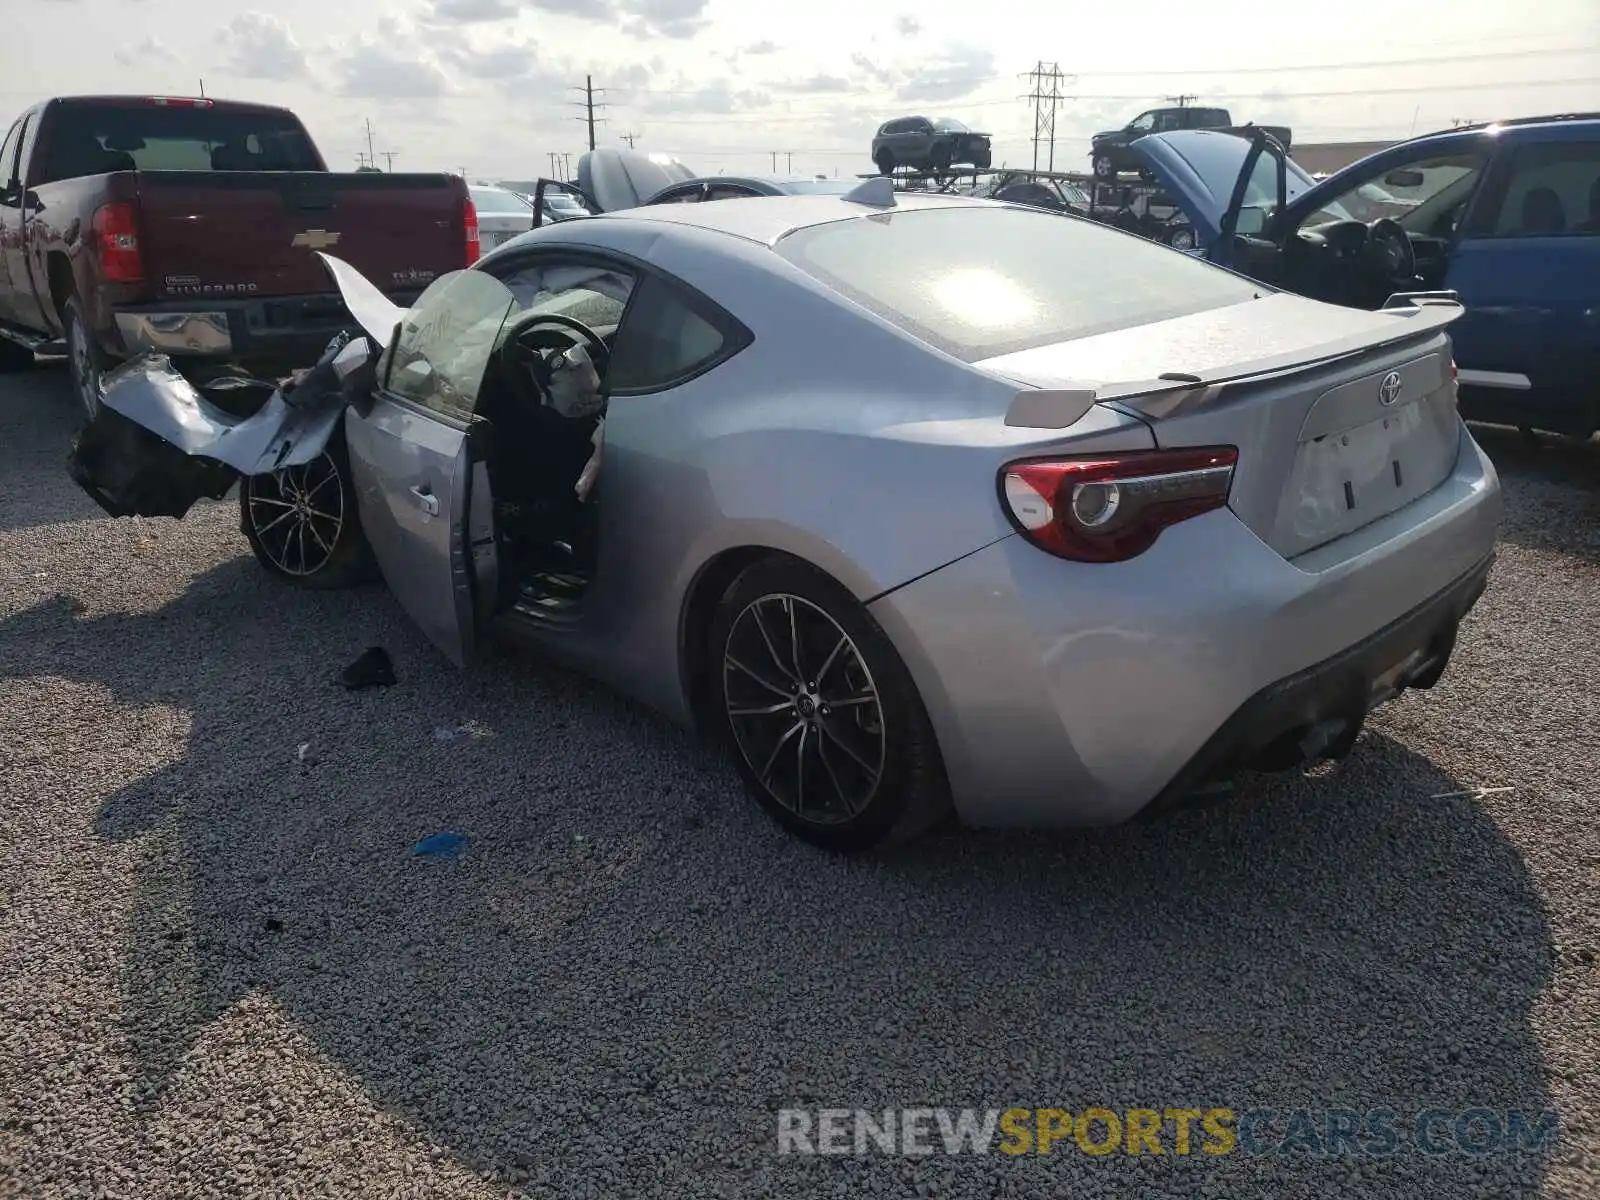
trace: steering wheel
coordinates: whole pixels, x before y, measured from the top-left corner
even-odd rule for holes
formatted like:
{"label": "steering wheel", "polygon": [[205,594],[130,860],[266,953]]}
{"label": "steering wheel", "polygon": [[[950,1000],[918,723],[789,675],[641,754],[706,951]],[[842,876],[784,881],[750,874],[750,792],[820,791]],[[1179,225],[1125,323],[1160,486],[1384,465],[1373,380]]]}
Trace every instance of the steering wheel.
{"label": "steering wheel", "polygon": [[540,403],[546,405],[555,403],[550,391],[552,376],[550,354],[581,346],[586,349],[597,373],[603,380],[609,361],[609,350],[599,334],[580,320],[563,314],[537,314],[509,328],[498,355],[499,369],[514,391],[532,386],[538,394]]}
{"label": "steering wheel", "polygon": [[1385,281],[1410,281],[1416,276],[1417,266],[1414,248],[1406,231],[1394,218],[1383,217],[1376,220],[1369,227],[1363,257],[1373,274],[1382,276]]}

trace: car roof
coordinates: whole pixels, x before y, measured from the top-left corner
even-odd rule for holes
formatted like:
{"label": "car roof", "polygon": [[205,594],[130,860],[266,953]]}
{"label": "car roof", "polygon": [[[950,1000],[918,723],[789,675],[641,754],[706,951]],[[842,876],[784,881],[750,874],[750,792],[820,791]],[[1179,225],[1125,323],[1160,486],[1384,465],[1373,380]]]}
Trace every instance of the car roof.
{"label": "car roof", "polygon": [[592,219],[599,221],[649,221],[692,227],[718,232],[769,245],[798,229],[832,222],[909,211],[946,207],[993,207],[993,202],[967,197],[934,193],[896,193],[896,205],[891,209],[850,201],[843,195],[819,194],[739,198],[701,204],[646,206],[600,215]]}

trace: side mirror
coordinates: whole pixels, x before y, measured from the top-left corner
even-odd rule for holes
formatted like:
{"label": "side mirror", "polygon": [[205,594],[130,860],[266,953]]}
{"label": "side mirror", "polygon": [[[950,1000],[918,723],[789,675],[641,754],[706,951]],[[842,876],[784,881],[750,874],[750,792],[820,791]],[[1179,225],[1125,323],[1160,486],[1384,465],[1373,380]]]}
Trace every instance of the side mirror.
{"label": "side mirror", "polygon": [[1422,171],[1411,169],[1398,169],[1387,173],[1384,177],[1384,183],[1389,186],[1406,189],[1413,189],[1423,186],[1425,182],[1425,177]]}
{"label": "side mirror", "polygon": [[1237,236],[1254,237],[1261,235],[1266,227],[1266,214],[1263,209],[1256,207],[1246,207],[1239,210],[1234,232]]}

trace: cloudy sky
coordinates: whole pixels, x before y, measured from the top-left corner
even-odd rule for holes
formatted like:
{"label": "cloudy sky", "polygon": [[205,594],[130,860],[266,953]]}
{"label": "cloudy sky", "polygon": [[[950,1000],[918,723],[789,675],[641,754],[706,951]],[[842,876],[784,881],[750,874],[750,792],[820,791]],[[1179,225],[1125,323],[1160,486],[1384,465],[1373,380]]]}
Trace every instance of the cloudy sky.
{"label": "cloudy sky", "polygon": [[1399,137],[1469,119],[1600,108],[1600,0],[1555,0],[1521,5],[1473,0],[1284,5],[1265,21],[1243,0],[1139,0],[1132,4],[1077,5],[1058,0],[989,0],[985,3],[813,0],[791,5],[740,0],[283,0],[257,8],[240,0],[35,0],[0,45],[0,97],[12,112],[49,95],[82,92],[197,93],[285,104],[301,114],[336,170],[354,168],[372,126],[373,150],[394,152],[394,170],[464,169],[475,178],[525,178],[548,172],[551,153],[580,153],[587,135],[576,106],[586,74],[600,91],[600,145],[633,133],[638,147],[675,153],[702,172],[772,170],[847,175],[871,170],[867,147],[879,121],[908,113],[956,116],[995,135],[997,164],[1032,162],[1033,115],[1025,76],[1042,57],[1064,73],[1057,127],[1056,166],[1080,170],[1091,131],[1116,126],[1170,94],[1187,93],[1232,108],[1236,119],[1291,125],[1301,142]]}

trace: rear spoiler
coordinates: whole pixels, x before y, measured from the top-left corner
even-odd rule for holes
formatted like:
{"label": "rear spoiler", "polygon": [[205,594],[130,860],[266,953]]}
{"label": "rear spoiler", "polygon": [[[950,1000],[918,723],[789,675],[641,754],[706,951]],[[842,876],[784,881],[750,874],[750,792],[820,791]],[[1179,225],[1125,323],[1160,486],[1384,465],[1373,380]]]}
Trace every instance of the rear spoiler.
{"label": "rear spoiler", "polygon": [[1394,293],[1378,313],[1394,319],[1394,328],[1378,334],[1369,331],[1345,336],[1305,349],[1260,358],[1201,373],[1169,371],[1152,380],[1097,383],[1084,382],[1081,387],[1025,391],[1016,395],[1005,416],[1005,425],[1034,428],[1065,429],[1083,416],[1093,404],[1116,402],[1148,419],[1165,419],[1190,411],[1211,400],[1220,386],[1264,379],[1316,367],[1353,355],[1438,333],[1465,313],[1457,292],[1451,291]]}

